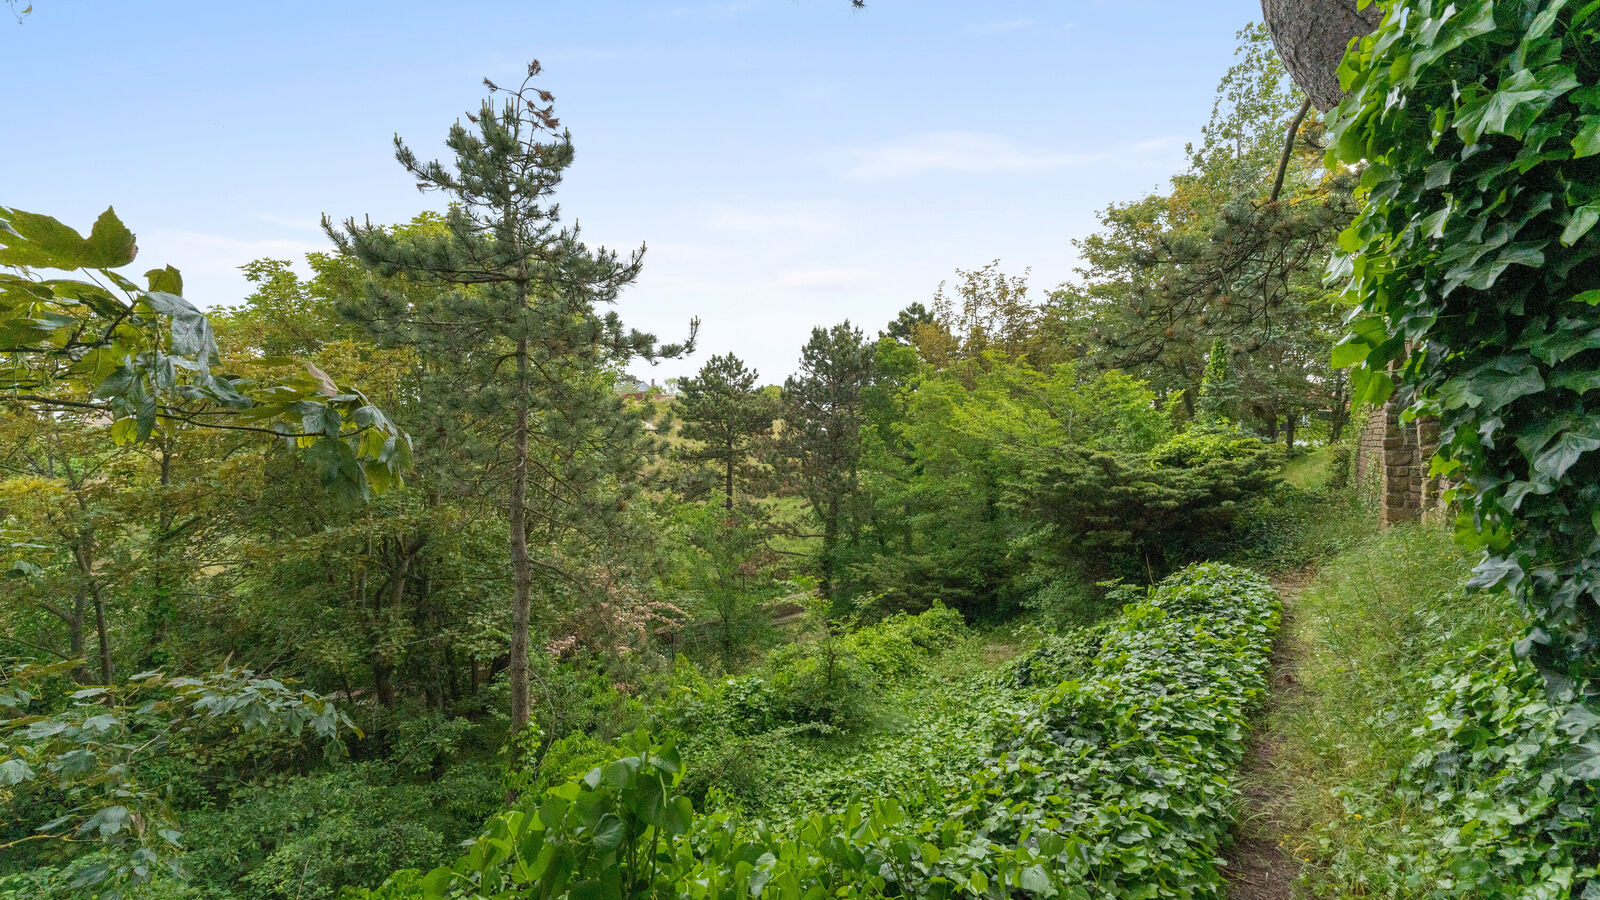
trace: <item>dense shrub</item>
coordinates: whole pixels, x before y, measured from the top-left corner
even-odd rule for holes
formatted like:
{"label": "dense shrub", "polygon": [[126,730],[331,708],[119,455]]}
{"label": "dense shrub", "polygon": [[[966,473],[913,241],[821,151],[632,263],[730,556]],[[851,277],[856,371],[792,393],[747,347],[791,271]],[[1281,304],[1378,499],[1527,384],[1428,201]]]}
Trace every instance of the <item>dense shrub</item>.
{"label": "dense shrub", "polygon": [[287,779],[280,785],[259,785],[251,790],[249,802],[187,816],[185,868],[209,896],[250,898],[258,900],[331,898],[342,886],[437,858],[471,834],[471,823],[496,810],[504,798],[500,775],[495,766],[462,761],[451,767],[443,778],[428,784],[391,783],[388,762],[351,764],[319,777]]}
{"label": "dense shrub", "polygon": [[1052,577],[1027,599],[1023,601],[1023,607],[1045,627],[1053,629],[1067,629],[1093,621],[1101,617],[1106,603],[1098,597],[1096,589],[1075,573],[1063,572]]}
{"label": "dense shrub", "polygon": [[1025,553],[1036,569],[1051,572],[1082,572],[1091,577],[1119,577],[1154,580],[1189,562],[1218,555],[1235,540],[1240,519],[1277,484],[1278,450],[1260,440],[1231,433],[1193,431],[1178,436],[1146,453],[1124,453],[1062,448],[1051,461],[1009,486],[1008,501],[1035,525],[1013,542],[1018,552]]}
{"label": "dense shrub", "polygon": [[1274,573],[1301,570],[1333,557],[1358,544],[1369,535],[1377,514],[1375,508],[1356,491],[1329,487],[1319,490],[1311,490],[1280,483],[1263,500],[1245,509],[1236,525],[1236,532],[1222,557],[1231,562]]}

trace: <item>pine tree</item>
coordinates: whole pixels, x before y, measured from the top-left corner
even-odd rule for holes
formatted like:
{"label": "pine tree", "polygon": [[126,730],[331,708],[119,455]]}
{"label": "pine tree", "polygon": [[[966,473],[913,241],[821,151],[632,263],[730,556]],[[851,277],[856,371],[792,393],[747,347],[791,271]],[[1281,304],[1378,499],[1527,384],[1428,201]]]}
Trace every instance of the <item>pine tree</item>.
{"label": "pine tree", "polygon": [[[519,734],[530,719],[530,632],[536,571],[546,592],[574,576],[561,564],[560,543],[575,538],[592,542],[624,510],[627,485],[641,464],[642,426],[612,391],[613,373],[630,359],[679,355],[688,345],[657,346],[654,336],[625,330],[614,312],[597,312],[639,275],[643,248],[627,257],[583,245],[577,227],[564,227],[552,198],[574,156],[572,140],[553,113],[552,95],[532,84],[541,69],[535,61],[518,90],[503,89],[485,79],[489,94],[478,113],[452,125],[445,144],[455,156],[451,165],[420,161],[397,135],[395,156],[423,191],[438,190],[451,200],[439,229],[391,230],[348,220],[342,229],[323,223],[336,244],[370,270],[367,304],[373,331],[393,342],[410,344],[433,370],[438,402],[456,405],[499,431],[489,473],[504,480],[513,588],[510,675],[513,735]],[[530,534],[537,534],[544,557],[536,561],[530,551]],[[407,279],[430,289],[407,292]]]}
{"label": "pine tree", "polygon": [[776,411],[756,386],[758,374],[732,354],[710,357],[695,377],[680,381],[676,409],[683,422],[680,434],[699,445],[686,453],[686,459],[713,464],[719,471],[723,486],[725,508],[730,512],[734,509],[738,475],[749,472],[752,453],[763,436],[770,435]]}
{"label": "pine tree", "polygon": [[784,437],[787,454],[797,468],[802,490],[823,528],[821,558],[824,596],[834,600],[839,574],[838,552],[847,499],[856,491],[858,468],[862,451],[861,432],[864,416],[864,392],[874,379],[874,347],[864,341],[863,333],[847,321],[828,329],[817,327],[802,352],[801,371],[787,379],[784,388]]}
{"label": "pine tree", "polygon": [[880,338],[887,337],[905,345],[915,345],[918,331],[924,327],[937,325],[935,317],[921,302],[913,302],[899,312],[896,318],[888,324],[887,328],[879,333]]}

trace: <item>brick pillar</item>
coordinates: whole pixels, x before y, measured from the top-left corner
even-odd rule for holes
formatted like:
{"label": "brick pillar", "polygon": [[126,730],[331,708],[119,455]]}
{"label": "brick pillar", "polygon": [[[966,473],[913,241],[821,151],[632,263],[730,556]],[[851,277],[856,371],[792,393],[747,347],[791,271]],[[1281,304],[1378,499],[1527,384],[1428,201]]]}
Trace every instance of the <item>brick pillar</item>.
{"label": "brick pillar", "polygon": [[1438,428],[1435,422],[1427,420],[1406,424],[1401,422],[1401,408],[1392,402],[1371,412],[1359,435],[1355,464],[1357,485],[1377,503],[1381,526],[1418,521],[1425,511],[1439,506],[1443,486],[1439,479],[1429,478],[1427,472],[1438,441]]}

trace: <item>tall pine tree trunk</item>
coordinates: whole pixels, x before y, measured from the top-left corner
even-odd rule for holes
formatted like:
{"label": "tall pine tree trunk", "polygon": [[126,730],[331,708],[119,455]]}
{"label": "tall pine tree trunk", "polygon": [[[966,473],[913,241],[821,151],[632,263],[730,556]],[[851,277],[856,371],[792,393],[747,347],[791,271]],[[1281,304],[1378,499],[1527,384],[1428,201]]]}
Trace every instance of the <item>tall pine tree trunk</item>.
{"label": "tall pine tree trunk", "polygon": [[512,710],[511,732],[514,741],[531,719],[530,662],[530,643],[532,575],[526,527],[526,497],[528,485],[529,412],[526,394],[529,375],[529,351],[527,337],[518,336],[516,356],[519,395],[515,405],[512,484],[508,513],[510,537],[510,552],[514,582],[511,646],[509,668]]}
{"label": "tall pine tree trunk", "polygon": [[1351,40],[1374,30],[1381,19],[1382,12],[1376,2],[1359,11],[1357,0],[1262,0],[1263,17],[1270,30],[1279,55],[1297,84],[1320,110],[1326,111],[1337,105],[1343,94],[1336,71]]}
{"label": "tall pine tree trunk", "polygon": [[840,512],[840,498],[835,492],[829,498],[826,522],[824,524],[824,531],[822,553],[822,573],[823,579],[821,587],[823,597],[832,602],[835,598],[835,571],[836,565],[835,556],[838,539]]}

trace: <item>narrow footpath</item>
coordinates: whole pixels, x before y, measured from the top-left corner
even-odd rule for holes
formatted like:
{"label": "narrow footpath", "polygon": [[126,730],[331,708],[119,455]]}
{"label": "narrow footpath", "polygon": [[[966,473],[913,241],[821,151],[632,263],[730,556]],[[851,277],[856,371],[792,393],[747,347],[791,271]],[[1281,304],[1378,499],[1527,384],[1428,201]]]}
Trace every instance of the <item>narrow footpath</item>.
{"label": "narrow footpath", "polygon": [[1272,712],[1302,690],[1297,678],[1300,657],[1299,636],[1293,625],[1298,597],[1312,578],[1309,571],[1290,574],[1273,580],[1284,604],[1284,620],[1272,657],[1272,684],[1265,708],[1259,712],[1239,778],[1241,797],[1234,843],[1225,853],[1229,900],[1290,900],[1300,864],[1285,846],[1283,783],[1293,775],[1283,770],[1283,737],[1274,730]]}

